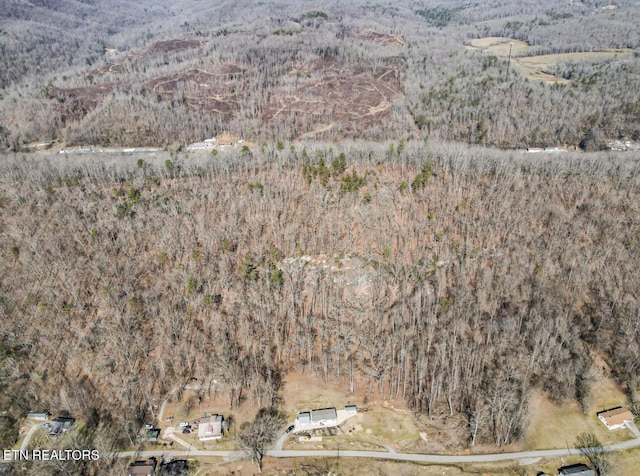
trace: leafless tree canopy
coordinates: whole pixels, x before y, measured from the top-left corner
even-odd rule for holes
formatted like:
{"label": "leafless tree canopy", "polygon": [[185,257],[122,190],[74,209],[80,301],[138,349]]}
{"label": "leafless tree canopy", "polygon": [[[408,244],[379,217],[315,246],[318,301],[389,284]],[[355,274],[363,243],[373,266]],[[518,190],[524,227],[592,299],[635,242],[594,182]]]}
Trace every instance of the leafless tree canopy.
{"label": "leafless tree canopy", "polygon": [[581,433],[577,438],[575,444],[576,448],[588,459],[598,476],[603,476],[611,473],[612,467],[609,455],[604,452],[602,444],[593,433]]}
{"label": "leafless tree canopy", "polygon": [[[183,145],[226,130],[255,141],[312,137],[323,139],[362,138],[380,140],[418,137],[498,146],[503,148],[561,146],[598,150],[614,139],[640,140],[640,91],[638,5],[630,0],[607,6],[604,2],[508,1],[490,5],[457,1],[396,2],[386,7],[362,1],[328,5],[319,10],[308,9],[306,2],[216,2],[155,0],[139,3],[111,0],[88,4],[70,0],[33,4],[12,0],[4,2],[0,18],[0,150],[20,150],[27,142],[59,139],[69,144],[94,144],[102,146]],[[526,43],[527,49],[517,52],[507,78],[508,58],[495,50],[472,47],[472,41],[488,37]],[[541,54],[556,54],[538,72],[549,81],[532,80],[515,62]]]}
{"label": "leafless tree canopy", "polygon": [[[640,75],[637,1],[505,1],[488,9],[484,2],[340,2],[315,10],[304,2],[100,1],[5,1],[0,12],[0,407],[10,411],[0,419],[0,438],[8,448],[15,440],[21,415],[34,408],[59,408],[86,422],[86,440],[107,452],[132,444],[150,409],[193,374],[219,381],[231,409],[249,399],[260,408],[277,408],[284,379],[294,368],[312,375],[320,385],[335,381],[347,391],[405,399],[417,414],[463,415],[469,443],[509,444],[522,436],[532,389],[543,389],[554,399],[574,398],[587,408],[592,366],[597,358],[631,398],[640,386],[639,237],[639,168],[637,155],[603,152],[610,140],[640,141]],[[57,140],[69,146],[153,146],[166,149],[153,155],[26,153],[28,143]],[[517,41],[518,61],[557,53],[538,74],[553,80],[540,81],[513,63],[503,53],[475,46],[478,40],[496,37],[504,46]],[[249,141],[244,147],[216,149],[217,155],[186,152],[185,144],[226,132]],[[585,152],[533,156],[511,150],[528,146],[582,148]],[[98,475],[113,462],[104,460],[77,470]],[[41,470],[26,464],[22,474]]]}
{"label": "leafless tree canopy", "polygon": [[276,407],[283,378],[292,369],[309,371],[319,382],[339,382],[348,391],[382,392],[386,398],[404,398],[416,412],[462,414],[467,418],[469,442],[511,443],[521,435],[532,388],[545,389],[554,399],[573,398],[586,402],[593,356],[602,355],[618,383],[630,394],[638,388],[639,349],[638,322],[639,162],[627,156],[568,154],[561,159],[434,144],[426,146],[411,142],[374,145],[364,143],[256,148],[251,155],[231,151],[214,157],[148,157],[140,162],[131,157],[13,156],[0,164],[0,277],[3,400],[16,417],[31,407],[62,408],[106,431],[114,445],[126,444],[145,418],[149,403],[160,401],[175,384],[193,375],[209,375],[224,382],[230,408],[249,398],[261,407]]}
{"label": "leafless tree canopy", "polygon": [[262,462],[265,451],[268,447],[275,439],[278,433],[281,431],[284,420],[276,414],[269,411],[262,410],[256,417],[254,421],[248,423],[242,428],[238,443],[240,448],[257,464],[260,472],[262,472]]}

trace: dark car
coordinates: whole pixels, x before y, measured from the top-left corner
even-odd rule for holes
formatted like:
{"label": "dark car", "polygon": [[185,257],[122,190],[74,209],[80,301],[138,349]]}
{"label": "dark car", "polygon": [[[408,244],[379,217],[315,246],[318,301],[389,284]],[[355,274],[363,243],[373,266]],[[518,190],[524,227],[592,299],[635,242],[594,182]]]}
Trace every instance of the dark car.
{"label": "dark car", "polygon": [[191,432],[191,430],[187,428],[184,428],[182,432],[184,434],[190,434]]}
{"label": "dark car", "polygon": [[293,429],[294,431],[295,425],[292,425],[290,426],[286,429],[286,433],[290,433]]}

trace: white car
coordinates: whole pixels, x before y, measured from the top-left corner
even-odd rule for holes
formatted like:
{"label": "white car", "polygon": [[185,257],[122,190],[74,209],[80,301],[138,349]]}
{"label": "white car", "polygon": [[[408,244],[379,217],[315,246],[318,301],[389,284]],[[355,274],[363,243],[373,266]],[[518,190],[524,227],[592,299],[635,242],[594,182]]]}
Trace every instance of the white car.
{"label": "white car", "polygon": [[189,426],[189,422],[180,422],[179,427],[183,428]]}

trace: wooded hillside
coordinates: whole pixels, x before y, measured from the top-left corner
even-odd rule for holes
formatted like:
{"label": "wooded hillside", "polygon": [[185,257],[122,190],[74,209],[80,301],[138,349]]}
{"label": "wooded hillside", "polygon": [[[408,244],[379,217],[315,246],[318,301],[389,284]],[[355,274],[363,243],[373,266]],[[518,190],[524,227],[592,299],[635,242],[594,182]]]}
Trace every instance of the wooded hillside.
{"label": "wooded hillside", "polygon": [[[615,139],[640,141],[640,38],[635,20],[639,12],[636,2],[566,2],[504,1],[490,5],[461,2],[396,2],[389,7],[363,2],[317,8],[294,1],[284,4],[245,2],[223,3],[155,0],[141,5],[114,0],[91,6],[78,1],[41,2],[28,8],[23,1],[12,0],[0,18],[0,92],[0,149],[19,151],[31,141],[60,140],[68,145],[89,144],[100,146],[181,146],[225,131],[248,140],[341,139],[399,140],[425,137],[509,148],[557,146],[599,150]],[[472,47],[472,42],[493,39],[504,46]],[[511,59],[507,45],[516,43]]]}
{"label": "wooded hillside", "polygon": [[318,381],[340,381],[346,390],[361,385],[390,397],[405,398],[416,412],[462,414],[468,419],[468,443],[491,442],[498,446],[517,440],[522,430],[532,388],[542,388],[555,399],[574,398],[586,405],[593,359],[602,355],[616,381],[628,392],[637,391],[640,356],[638,324],[640,190],[638,161],[622,156],[580,154],[549,158],[460,147],[403,143],[263,147],[250,153],[228,151],[215,156],[132,158],[14,156],[0,163],[0,331],[2,350],[2,406],[17,416],[32,407],[65,409],[85,421],[102,446],[127,444],[145,420],[149,404],[159,402],[176,384],[193,375],[216,377],[224,384],[230,408],[248,399],[265,408],[274,404],[283,378],[292,369],[311,371]]}

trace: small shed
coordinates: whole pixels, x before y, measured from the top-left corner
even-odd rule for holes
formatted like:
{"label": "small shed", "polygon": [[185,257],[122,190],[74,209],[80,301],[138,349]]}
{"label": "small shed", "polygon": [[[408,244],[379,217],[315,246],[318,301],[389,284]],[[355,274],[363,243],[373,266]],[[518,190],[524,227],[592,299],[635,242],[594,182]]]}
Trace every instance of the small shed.
{"label": "small shed", "polygon": [[304,413],[299,413],[298,418],[298,423],[301,425],[309,425],[311,422],[311,417],[309,412],[302,412]]}
{"label": "small shed", "polygon": [[345,406],[345,414],[348,415],[354,415],[357,413],[357,409],[356,405],[349,405]]}
{"label": "small shed", "polygon": [[157,428],[152,428],[150,429],[145,429],[143,435],[140,439],[142,440],[140,441],[151,442],[157,442],[161,432],[161,430]]}

